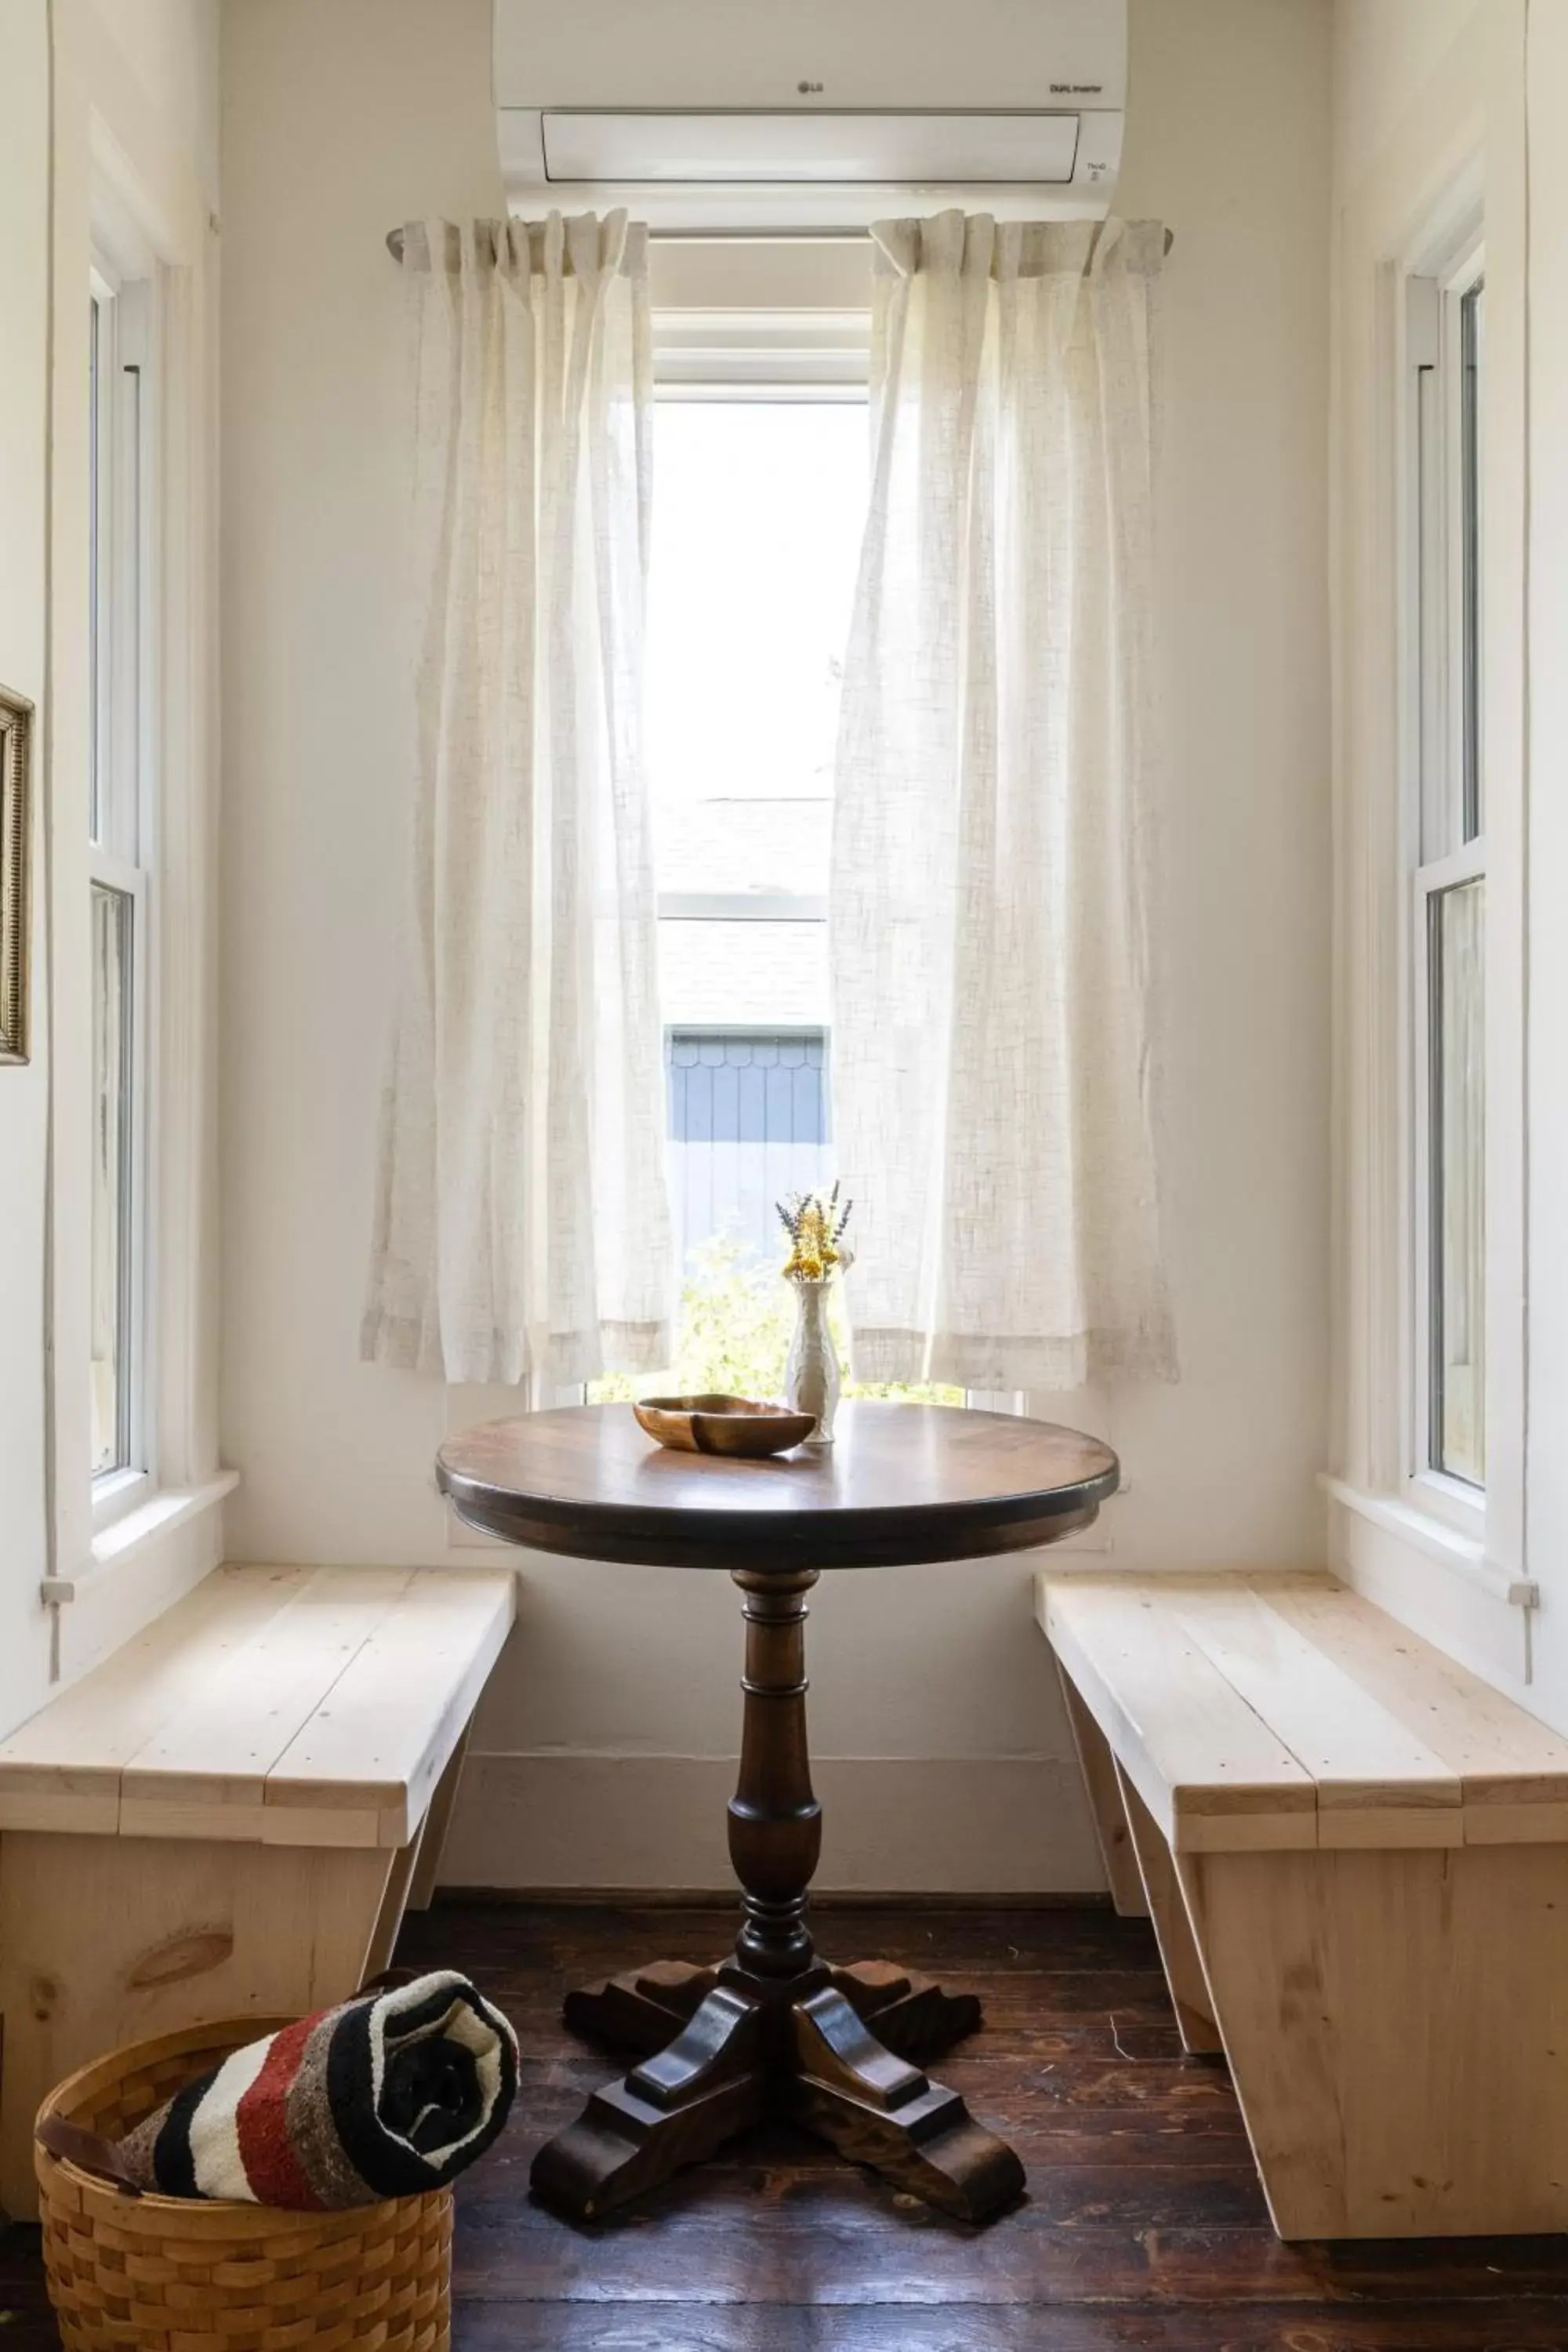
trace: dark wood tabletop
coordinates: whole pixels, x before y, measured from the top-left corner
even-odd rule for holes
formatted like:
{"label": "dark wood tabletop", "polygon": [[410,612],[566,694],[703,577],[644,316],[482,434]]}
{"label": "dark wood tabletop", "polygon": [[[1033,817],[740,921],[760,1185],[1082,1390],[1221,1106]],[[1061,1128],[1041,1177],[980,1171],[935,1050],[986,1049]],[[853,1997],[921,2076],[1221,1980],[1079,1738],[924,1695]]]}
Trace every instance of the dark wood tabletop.
{"label": "dark wood tabletop", "polygon": [[1050,1542],[1091,1521],[1120,1479],[1116,1455],[1099,1441],[1063,1427],[1017,1416],[934,1406],[853,1401],[840,1408],[835,1444],[758,1462],[670,1452],[648,1440],[625,1404],[562,1408],[477,1426],[449,1439],[437,1453],[437,1482],[467,1523],[501,1538],[552,1553],[600,1559],[712,1569],[841,1568],[982,1558]]}

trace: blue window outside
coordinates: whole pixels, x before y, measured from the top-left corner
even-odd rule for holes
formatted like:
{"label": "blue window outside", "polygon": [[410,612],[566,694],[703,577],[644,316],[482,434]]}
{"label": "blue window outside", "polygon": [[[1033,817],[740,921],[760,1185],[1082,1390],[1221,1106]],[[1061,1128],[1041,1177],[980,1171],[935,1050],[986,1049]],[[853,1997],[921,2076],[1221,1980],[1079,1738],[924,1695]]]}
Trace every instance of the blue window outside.
{"label": "blue window outside", "polygon": [[830,1131],[824,1029],[687,1029],[669,1031],[667,1048],[671,1196],[680,1264],[685,1266],[688,1250],[715,1234],[731,1234],[741,1246],[770,1261],[780,1254],[773,1202],[785,1193],[809,1188],[827,1180]]}

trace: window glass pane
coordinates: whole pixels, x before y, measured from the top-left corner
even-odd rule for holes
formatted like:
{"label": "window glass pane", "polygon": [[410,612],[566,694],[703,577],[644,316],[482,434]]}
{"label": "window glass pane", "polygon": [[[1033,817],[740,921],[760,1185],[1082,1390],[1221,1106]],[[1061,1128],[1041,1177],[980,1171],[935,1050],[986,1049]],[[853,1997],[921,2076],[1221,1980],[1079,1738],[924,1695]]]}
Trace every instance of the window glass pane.
{"label": "window glass pane", "polygon": [[654,510],[647,641],[647,740],[650,780],[658,816],[661,889],[684,893],[748,889],[817,893],[826,890],[827,824],[840,670],[868,500],[868,424],[863,402],[660,402],[656,415]]}
{"label": "window glass pane", "polygon": [[1484,880],[1477,878],[1433,894],[1428,901],[1431,1037],[1431,1289],[1432,1397],[1431,1458],[1436,1468],[1479,1486],[1485,1479],[1484,1098]]}
{"label": "window glass pane", "polygon": [[130,1463],[129,1331],[131,1201],[132,993],[133,901],[127,893],[95,883],[91,894],[93,1057],[91,1216],[91,1457],[95,1476]]}
{"label": "window glass pane", "polygon": [[96,296],[89,300],[89,839],[101,840],[101,751],[104,651],[101,625],[103,542],[100,523],[103,481],[100,444],[102,427],[103,309]]}
{"label": "window glass pane", "polygon": [[1481,404],[1484,359],[1484,287],[1479,283],[1462,296],[1460,310],[1460,491],[1461,546],[1459,551],[1462,646],[1461,827],[1464,841],[1475,840],[1483,828],[1481,564],[1482,475],[1480,457]]}

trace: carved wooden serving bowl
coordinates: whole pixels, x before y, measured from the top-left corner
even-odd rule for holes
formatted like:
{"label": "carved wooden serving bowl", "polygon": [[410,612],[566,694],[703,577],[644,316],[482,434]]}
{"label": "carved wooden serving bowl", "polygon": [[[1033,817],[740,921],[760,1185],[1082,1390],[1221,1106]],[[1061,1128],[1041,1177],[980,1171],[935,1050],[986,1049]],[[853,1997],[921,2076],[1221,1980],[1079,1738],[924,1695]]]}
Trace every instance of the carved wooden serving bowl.
{"label": "carved wooden serving bowl", "polygon": [[764,1458],[803,1444],[816,1427],[816,1417],[778,1405],[724,1395],[711,1394],[647,1399],[632,1406],[637,1422],[650,1437],[668,1449],[745,1458]]}

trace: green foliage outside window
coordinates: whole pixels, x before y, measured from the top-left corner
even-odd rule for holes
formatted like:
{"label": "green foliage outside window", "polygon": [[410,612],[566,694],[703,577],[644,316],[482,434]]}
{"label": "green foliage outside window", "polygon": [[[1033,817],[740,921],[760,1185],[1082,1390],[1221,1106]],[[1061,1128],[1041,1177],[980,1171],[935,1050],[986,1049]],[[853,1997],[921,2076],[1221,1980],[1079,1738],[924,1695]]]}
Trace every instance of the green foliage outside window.
{"label": "green foliage outside window", "polygon": [[[795,1299],[778,1270],[729,1233],[721,1233],[694,1246],[689,1254],[689,1275],[682,1290],[676,1360],[668,1370],[644,1376],[613,1374],[590,1385],[589,1402],[626,1401],[640,1395],[724,1393],[766,1399],[781,1395],[795,1311]],[[866,1383],[846,1381],[844,1395],[958,1406],[964,1402],[964,1391],[949,1384]],[[829,1306],[829,1321],[843,1362],[848,1360],[842,1299],[836,1292]]]}

